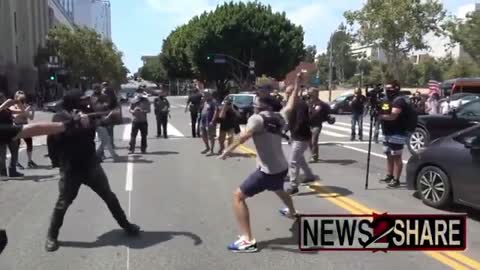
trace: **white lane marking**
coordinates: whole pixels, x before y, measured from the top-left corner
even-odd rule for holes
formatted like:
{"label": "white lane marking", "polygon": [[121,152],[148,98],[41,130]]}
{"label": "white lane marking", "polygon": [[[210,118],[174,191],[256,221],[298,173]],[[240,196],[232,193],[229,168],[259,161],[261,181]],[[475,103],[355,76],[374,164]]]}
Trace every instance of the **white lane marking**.
{"label": "white lane marking", "polygon": [[124,140],[122,141],[128,141],[130,140],[130,136],[132,125],[133,124],[128,124],[124,126],[124,130],[122,139]]}
{"label": "white lane marking", "polygon": [[183,134],[171,124],[169,123],[168,122],[167,131],[167,132],[169,136],[178,137],[185,137],[185,135]]}
{"label": "white lane marking", "polygon": [[[366,150],[354,147],[345,145],[341,145],[341,147],[352,150],[367,154],[368,154],[368,151]],[[387,159],[387,156],[382,154],[374,153],[376,152],[371,152],[371,155],[374,156],[382,158]],[[402,160],[403,164],[407,164],[408,161],[404,160]]]}
{"label": "white lane marking", "polygon": [[131,158],[129,157],[128,159],[126,171],[126,183],[125,187],[126,191],[132,191],[133,187],[133,163],[131,162]]}
{"label": "white lane marking", "polygon": [[[348,127],[351,127],[351,123],[342,122],[336,121],[335,124],[337,124]],[[365,120],[363,124],[363,125],[367,127],[370,127],[370,124],[365,122]]]}
{"label": "white lane marking", "polygon": [[337,133],[324,130],[322,130],[321,134],[329,136],[341,138],[345,138],[349,137],[349,136]]}

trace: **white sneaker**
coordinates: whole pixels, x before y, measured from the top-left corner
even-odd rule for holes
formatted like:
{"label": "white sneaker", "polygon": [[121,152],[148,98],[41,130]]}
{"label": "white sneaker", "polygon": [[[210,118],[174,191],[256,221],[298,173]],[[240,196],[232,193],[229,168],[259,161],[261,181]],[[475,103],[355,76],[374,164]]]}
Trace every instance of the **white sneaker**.
{"label": "white sneaker", "polygon": [[246,237],[243,236],[239,236],[239,239],[227,247],[230,251],[237,253],[250,253],[258,251],[257,246],[256,240],[254,239],[250,241],[246,240]]}

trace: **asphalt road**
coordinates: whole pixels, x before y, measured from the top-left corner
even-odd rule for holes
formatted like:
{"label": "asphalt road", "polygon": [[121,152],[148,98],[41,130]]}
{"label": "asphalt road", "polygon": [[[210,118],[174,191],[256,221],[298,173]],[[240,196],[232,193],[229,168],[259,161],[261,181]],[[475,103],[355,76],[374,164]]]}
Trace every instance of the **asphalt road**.
{"label": "asphalt road", "polygon": [[[131,156],[122,163],[103,162],[103,166],[110,180],[110,184],[132,221],[140,225],[144,231],[139,239],[126,237],[118,227],[101,200],[88,187],[83,187],[67,214],[60,236],[61,247],[56,253],[46,253],[43,247],[50,216],[57,197],[58,171],[45,169],[25,170],[25,179],[0,182],[0,227],[8,229],[10,243],[0,258],[0,270],[127,269],[137,270],[166,269],[325,269],[480,269],[480,215],[471,209],[459,208],[455,212],[469,212],[468,227],[468,250],[464,252],[398,252],[382,253],[360,252],[329,252],[301,253],[298,249],[297,227],[292,221],[279,216],[278,209],[284,206],[273,194],[265,193],[249,200],[253,231],[261,251],[254,254],[231,254],[225,247],[237,237],[238,231],[231,205],[233,191],[254,168],[255,162],[250,153],[255,151],[251,142],[242,147],[236,156],[224,161],[202,155],[203,145],[200,140],[190,137],[189,115],[183,113],[185,98],[173,97],[169,99],[173,106],[169,128],[170,139],[157,139],[153,115],[150,116],[148,154]],[[380,145],[372,145],[370,189],[364,190],[367,142],[349,142],[349,116],[338,116],[335,126],[326,125],[321,138],[321,162],[312,165],[314,172],[320,176],[321,180],[309,189],[304,187],[294,199],[299,212],[311,214],[328,214],[413,213],[453,213],[433,209],[424,205],[403,187],[395,190],[387,189],[377,180],[385,174],[385,159]],[[116,127],[116,142],[121,156],[127,156],[129,125]],[[46,153],[45,138],[35,138],[34,157],[38,164],[48,165],[48,161],[42,156]],[[45,120],[51,115],[39,113],[37,118]],[[19,160],[24,164],[26,157],[23,151]],[[367,125],[364,137],[368,136]],[[284,149],[288,154],[288,144]]]}

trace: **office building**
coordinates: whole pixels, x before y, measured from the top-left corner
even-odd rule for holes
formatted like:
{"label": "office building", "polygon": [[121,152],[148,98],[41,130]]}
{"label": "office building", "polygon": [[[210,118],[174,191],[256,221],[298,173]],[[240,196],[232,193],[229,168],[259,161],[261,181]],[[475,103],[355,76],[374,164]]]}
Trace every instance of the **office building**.
{"label": "office building", "polygon": [[105,39],[111,40],[111,6],[110,1],[102,0],[74,0],[74,21],[76,25],[85,27],[93,29]]}
{"label": "office building", "polygon": [[53,27],[57,25],[65,25],[71,28],[74,26],[74,21],[73,17],[74,13],[74,9],[73,0],[48,0],[49,8],[49,15],[50,27]]}

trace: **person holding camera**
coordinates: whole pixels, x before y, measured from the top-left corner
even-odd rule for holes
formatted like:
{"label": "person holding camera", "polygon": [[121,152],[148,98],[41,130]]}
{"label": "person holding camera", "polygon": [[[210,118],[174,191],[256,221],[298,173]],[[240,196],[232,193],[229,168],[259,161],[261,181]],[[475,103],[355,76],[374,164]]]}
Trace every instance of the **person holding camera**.
{"label": "person holding camera", "polygon": [[221,155],[225,149],[225,138],[228,142],[228,146],[232,145],[234,140],[235,133],[235,129],[237,125],[238,120],[241,116],[240,112],[239,112],[237,107],[233,103],[232,97],[226,97],[221,106],[217,111],[217,115],[213,118],[217,119],[220,124],[220,130],[218,140],[220,147],[219,151],[219,155]]}
{"label": "person holding camera", "polygon": [[168,123],[168,119],[170,115],[170,104],[166,97],[166,94],[164,90],[161,90],[158,97],[154,99],[154,110],[156,118],[157,130],[157,138],[161,137],[162,131],[162,127],[163,129],[163,135],[166,140],[168,138],[167,129]]}
{"label": "person holding camera", "polygon": [[360,141],[363,141],[363,120],[365,108],[366,101],[366,97],[362,94],[362,90],[360,88],[356,90],[355,95],[349,105],[350,105],[352,110],[351,129],[351,141],[355,141],[356,134],[355,130],[358,123],[358,137]]}
{"label": "person holding camera", "polygon": [[[315,177],[311,169],[305,159],[304,152],[310,147],[312,136],[312,132],[310,128],[310,118],[309,107],[306,101],[301,98],[302,92],[300,92],[300,82],[303,78],[302,73],[300,73],[295,86],[291,86],[287,87],[286,92],[287,100],[287,107],[283,110],[288,123],[288,129],[291,135],[291,151],[289,161],[289,175],[290,187],[288,188],[288,192],[293,195],[299,192],[298,187],[300,183],[299,174],[301,169],[305,172],[305,183],[314,181]],[[289,108],[288,103],[292,104]]]}
{"label": "person holding camera", "polygon": [[387,176],[379,181],[387,183],[389,187],[395,188],[400,185],[400,178],[403,167],[402,153],[409,134],[416,125],[416,111],[409,105],[404,97],[400,95],[400,84],[396,81],[394,81],[385,87],[387,101],[381,105],[380,118],[382,122],[384,141],[384,151],[387,157]]}
{"label": "person holding camera", "polygon": [[144,92],[143,87],[139,87],[136,92],[136,96],[133,98],[132,103],[130,107],[130,112],[133,116],[131,133],[130,144],[129,142],[130,147],[129,154],[133,154],[135,151],[136,140],[139,130],[141,135],[141,152],[145,155],[147,147],[148,125],[148,121],[147,114],[151,112],[151,105],[146,94]]}

